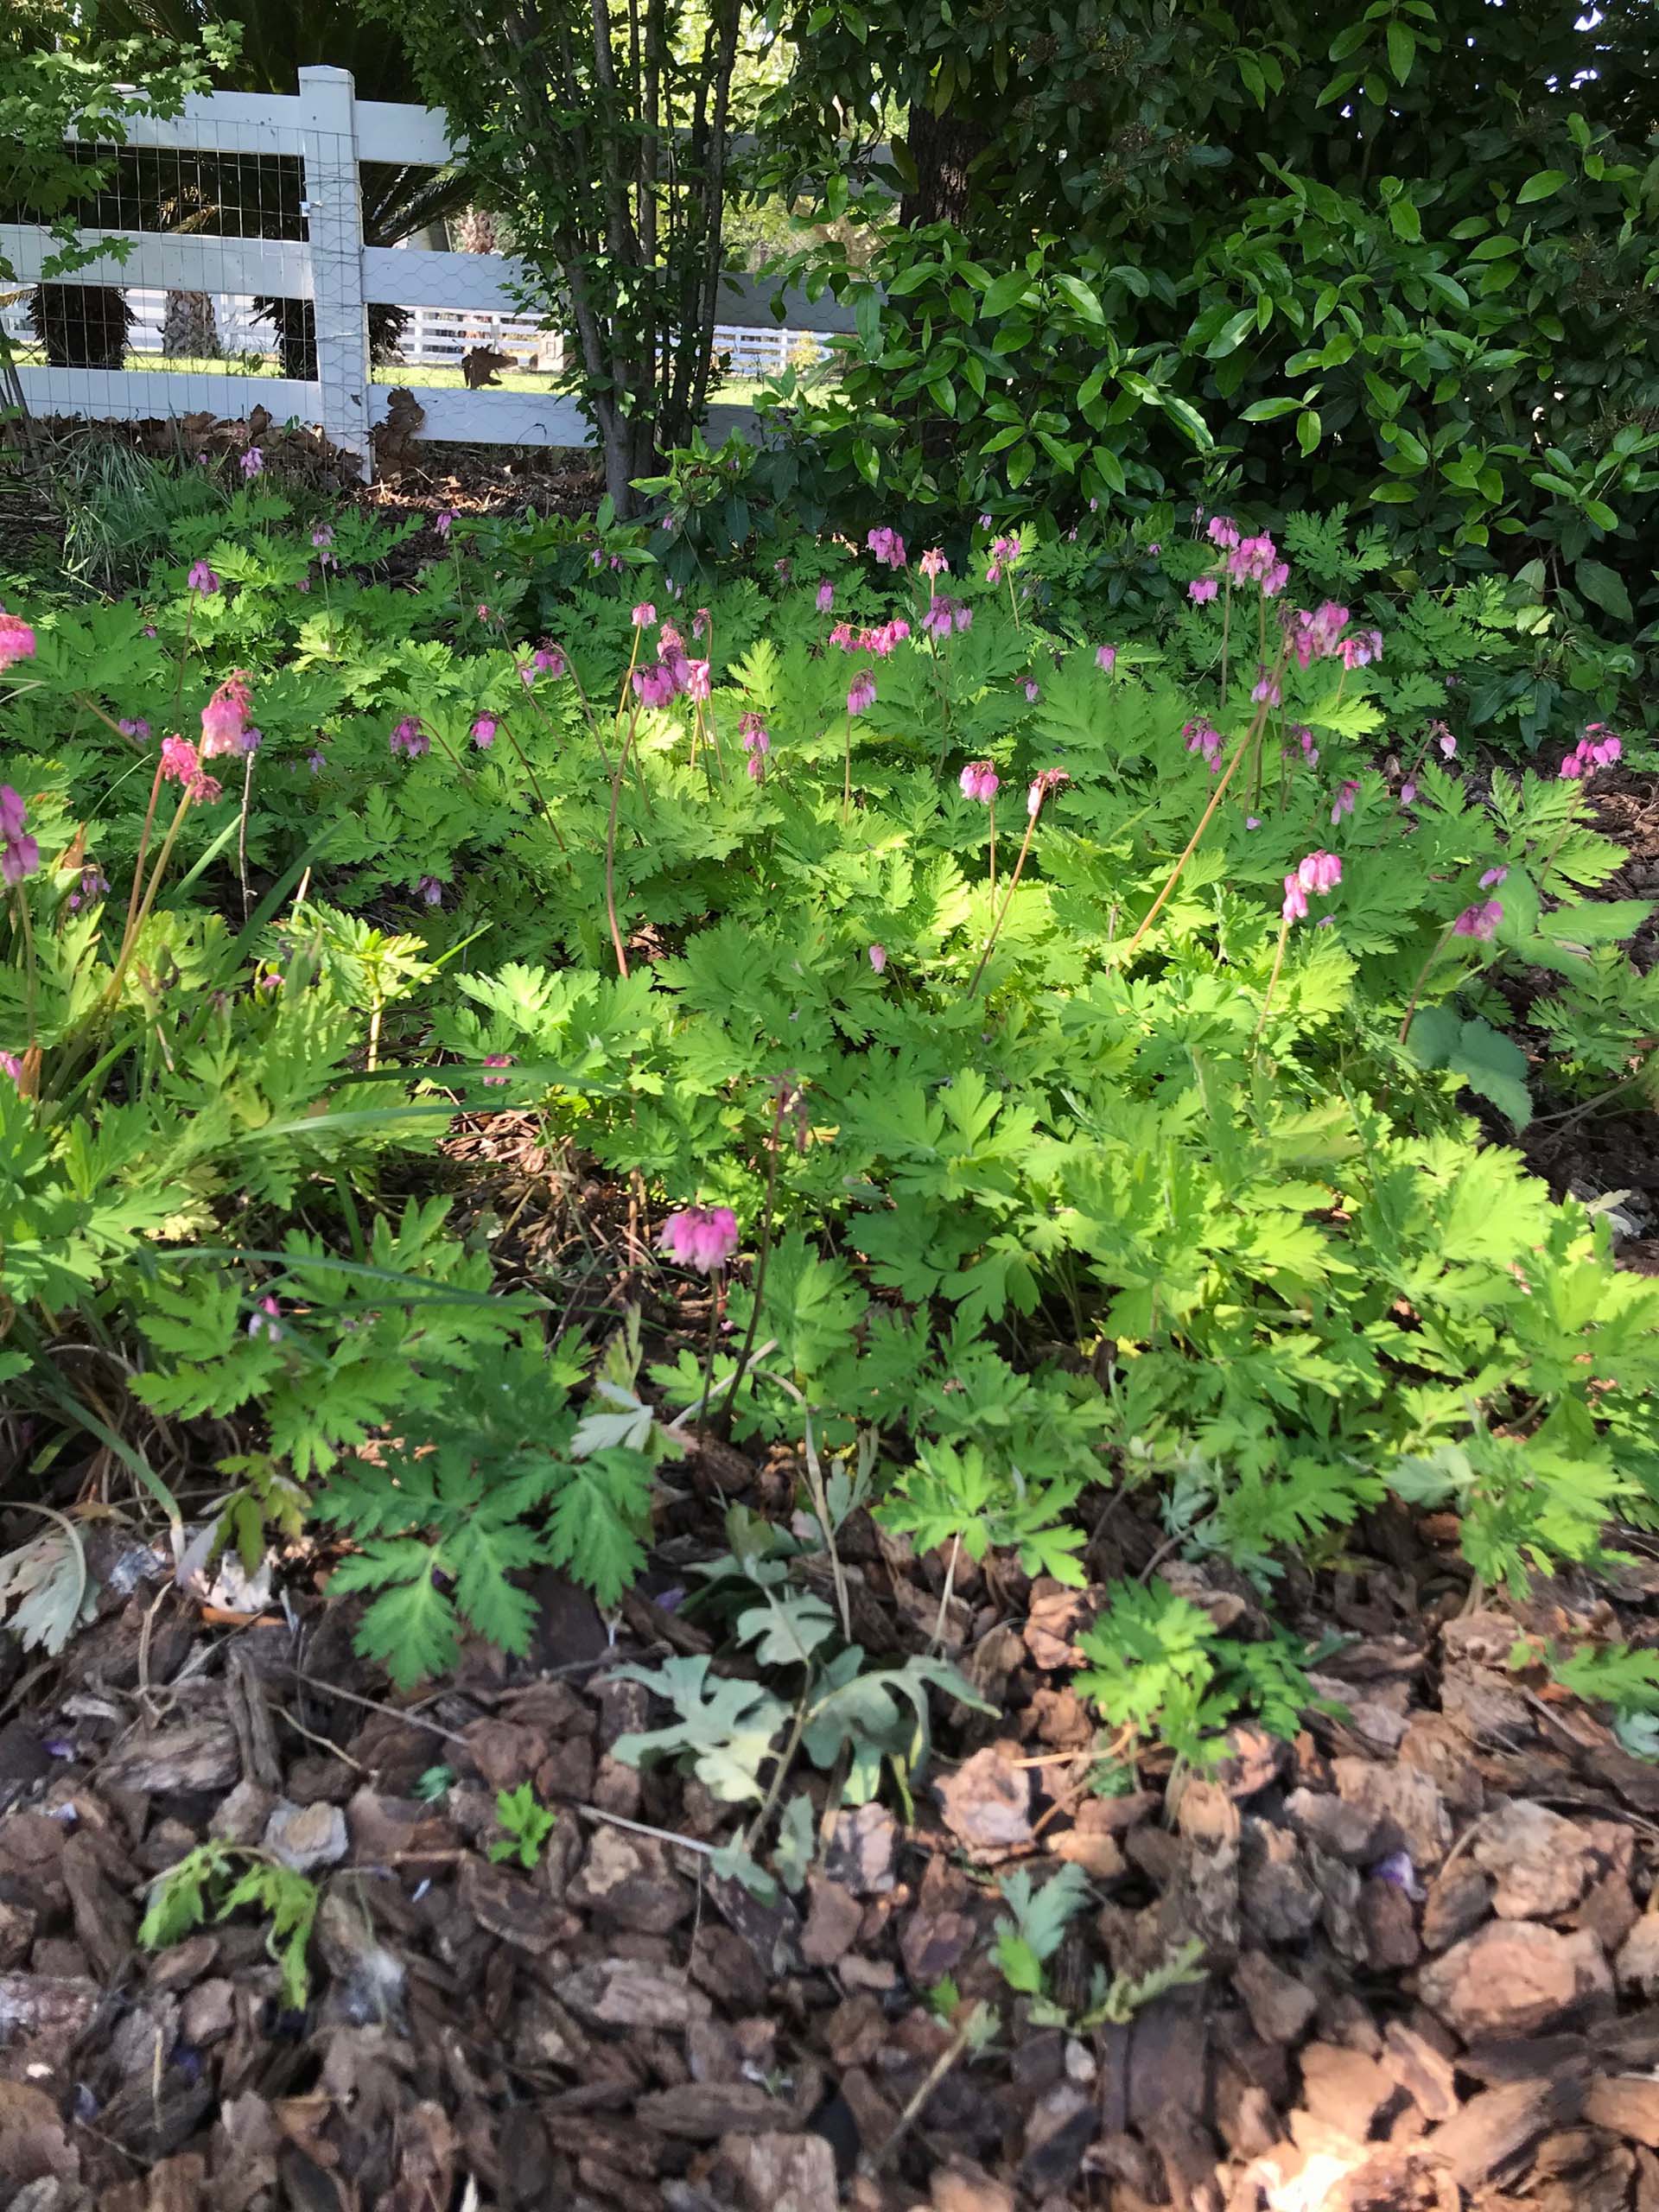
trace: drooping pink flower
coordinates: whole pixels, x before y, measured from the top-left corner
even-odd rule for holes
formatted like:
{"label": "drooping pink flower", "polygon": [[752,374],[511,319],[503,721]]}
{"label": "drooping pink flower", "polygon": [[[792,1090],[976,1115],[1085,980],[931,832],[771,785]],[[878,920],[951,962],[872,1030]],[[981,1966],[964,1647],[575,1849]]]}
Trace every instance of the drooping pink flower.
{"label": "drooping pink flower", "polygon": [[681,686],[686,696],[696,702],[709,699],[711,690],[710,664],[705,659],[693,659],[686,662],[684,677]]}
{"label": "drooping pink flower", "polygon": [[949,594],[934,594],[921,619],[923,630],[938,642],[941,642],[950,635],[954,630],[963,630],[970,626],[973,610],[964,602]]}
{"label": "drooping pink flower", "polygon": [[1096,648],[1095,655],[1096,664],[1103,671],[1109,674],[1114,670],[1117,654],[1117,648],[1109,644],[1103,644]]}
{"label": "drooping pink flower", "polygon": [[565,674],[567,664],[565,657],[559,646],[545,644],[537,648],[532,655],[531,664],[536,672],[549,675],[556,679]]}
{"label": "drooping pink flower", "polygon": [[949,562],[940,548],[931,548],[924,552],[918,563],[920,573],[931,580],[944,573],[949,573]]}
{"label": "drooping pink flower", "polygon": [[864,711],[874,702],[876,689],[873,673],[867,669],[861,669],[855,675],[848,692],[847,707],[849,715],[856,715]]}
{"label": "drooping pink flower", "polygon": [[1349,609],[1333,601],[1326,601],[1311,613],[1306,610],[1294,610],[1287,621],[1287,635],[1292,653],[1300,669],[1306,669],[1313,660],[1334,657],[1338,650],[1341,634],[1349,619]]}
{"label": "drooping pink flower", "polygon": [[963,795],[970,800],[988,804],[994,799],[1000,786],[1000,779],[993,763],[987,760],[966,763],[959,774],[959,785]]}
{"label": "drooping pink flower", "polygon": [[653,603],[646,601],[638,603],[632,607],[631,619],[634,627],[641,629],[657,623],[657,610]]}
{"label": "drooping pink flower", "polygon": [[480,749],[488,749],[493,743],[499,727],[499,718],[488,713],[480,713],[471,725],[470,734],[473,741]]}
{"label": "drooping pink flower", "polygon": [[668,1216],[659,1236],[659,1248],[683,1264],[709,1274],[724,1265],[736,1249],[738,1236],[735,1215],[728,1206],[709,1208],[693,1206]]}
{"label": "drooping pink flower", "polygon": [[1414,781],[1408,779],[1402,783],[1399,795],[1402,806],[1407,808],[1414,807],[1417,795],[1417,786]]}
{"label": "drooping pink flower", "polygon": [[201,712],[200,757],[207,759],[223,754],[245,754],[255,748],[245,744],[251,700],[251,683],[245,671],[237,669],[215,689]]}
{"label": "drooping pink flower", "polygon": [[826,579],[819,582],[816,595],[817,609],[821,613],[829,613],[834,605],[835,587],[830,580]]}
{"label": "drooping pink flower", "polygon": [[325,522],[318,524],[312,531],[310,541],[314,548],[320,550],[332,546],[335,538],[333,526]]}
{"label": "drooping pink flower", "polygon": [[1382,658],[1383,642],[1381,632],[1374,628],[1357,632],[1343,640],[1338,649],[1338,655],[1348,671],[1365,666]]}
{"label": "drooping pink flower", "polygon": [[1039,772],[1030,785],[1027,796],[1027,812],[1033,820],[1038,817],[1046,799],[1062,785],[1071,780],[1068,772],[1062,768],[1052,767]]}
{"label": "drooping pink flower", "polygon": [[632,677],[632,687],[640,703],[648,708],[665,708],[674,697],[677,687],[672,669],[665,663],[658,663],[642,668],[636,668]]}
{"label": "drooping pink flower", "polygon": [[1502,902],[1493,899],[1471,905],[1459,914],[1452,925],[1453,935],[1480,940],[1491,939],[1502,918],[1504,911]]}
{"label": "drooping pink flower", "polygon": [[1484,889],[1495,888],[1504,882],[1510,871],[1507,866],[1497,865],[1484,871],[1479,878],[1479,887]]}
{"label": "drooping pink flower", "polygon": [[[505,1053],[490,1053],[483,1056],[483,1065],[496,1069],[505,1068],[514,1064],[514,1056]],[[486,1087],[504,1085],[510,1079],[502,1074],[482,1077],[482,1082]]]}
{"label": "drooping pink flower", "polygon": [[1003,535],[994,538],[990,548],[987,570],[987,582],[994,585],[1000,581],[1006,569],[1011,569],[1020,557],[1021,548],[1018,537]]}
{"label": "drooping pink flower", "polygon": [[196,747],[180,735],[169,735],[163,738],[161,747],[161,774],[163,781],[176,781],[187,786],[200,772]]}
{"label": "drooping pink flower", "polygon": [[694,641],[701,640],[708,635],[710,624],[709,609],[702,607],[694,612],[691,623],[691,634]]}
{"label": "drooping pink flower", "polygon": [[904,539],[889,526],[883,525],[871,530],[867,537],[867,545],[878,562],[896,570],[906,566],[906,553]]}
{"label": "drooping pink flower", "polygon": [[239,457],[239,466],[245,480],[251,480],[263,473],[265,465],[262,451],[257,446],[251,445],[245,448]]}
{"label": "drooping pink flower", "polygon": [[1201,604],[1215,601],[1218,591],[1218,580],[1211,575],[1194,579],[1188,587],[1189,596],[1194,602]]}
{"label": "drooping pink flower", "polygon": [[220,580],[205,560],[199,559],[191,567],[187,576],[187,588],[204,597],[218,593],[221,588]]}
{"label": "drooping pink flower", "polygon": [[176,781],[181,785],[184,797],[194,804],[211,804],[222,795],[222,785],[202,769],[197,747],[180,736],[172,735],[163,739],[161,749],[162,778],[165,781]]}
{"label": "drooping pink flower", "polygon": [[1342,864],[1339,856],[1326,850],[1318,849],[1306,856],[1298,865],[1297,873],[1298,879],[1305,891],[1325,896],[1340,884],[1342,874]]}
{"label": "drooping pink flower", "polygon": [[22,618],[15,614],[0,611],[0,672],[19,661],[33,657],[36,651],[36,637],[32,626]]}
{"label": "drooping pink flower", "polygon": [[23,1073],[23,1065],[21,1058],[9,1052],[0,1051],[0,1072],[11,1079],[14,1084],[21,1085]]}
{"label": "drooping pink flower", "polygon": [[878,976],[883,972],[887,963],[887,954],[884,945],[878,942],[869,944],[868,956],[871,968]]}
{"label": "drooping pink flower", "polygon": [[1345,816],[1353,813],[1359,790],[1357,782],[1348,779],[1339,786],[1332,808],[1330,818],[1334,826]]}
{"label": "drooping pink flower", "polygon": [[1185,725],[1185,749],[1190,753],[1201,754],[1212,773],[1218,771],[1223,743],[1221,734],[1205,721],[1199,721]]}
{"label": "drooping pink flower", "polygon": [[150,725],[143,718],[122,719],[118,721],[118,728],[124,735],[146,743],[152,734]]}
{"label": "drooping pink flower", "polygon": [[417,891],[423,902],[431,907],[442,906],[443,899],[443,886],[442,880],[430,874],[423,874],[417,881]]}
{"label": "drooping pink flower", "polygon": [[390,738],[390,748],[394,755],[402,754],[411,760],[429,752],[430,741],[418,715],[410,715],[402,718],[394,728]]}
{"label": "drooping pink flower", "polygon": [[1296,874],[1291,873],[1283,877],[1284,895],[1281,908],[1281,918],[1287,922],[1306,918],[1308,912],[1306,894]]}
{"label": "drooping pink flower", "polygon": [[764,783],[766,772],[765,755],[767,747],[756,747],[750,750],[746,764],[747,772],[750,779],[758,783]]}
{"label": "drooping pink flower", "polygon": [[745,752],[753,754],[764,755],[770,751],[771,741],[762,716],[758,711],[751,709],[741,713],[739,720],[739,735]]}
{"label": "drooping pink flower", "polygon": [[830,632],[830,643],[843,651],[849,652],[856,650],[857,639],[851,626],[846,620],[836,622]]}
{"label": "drooping pink flower", "polygon": [[1040,698],[1040,686],[1037,680],[1030,677],[1023,680],[1023,689],[1028,703],[1036,703]]}
{"label": "drooping pink flower", "polygon": [[1231,518],[1218,515],[1211,518],[1208,526],[1208,535],[1213,543],[1226,551],[1238,547],[1241,537],[1237,526]]}
{"label": "drooping pink flower", "polygon": [[455,518],[452,511],[445,509],[439,511],[434,518],[434,529],[441,538],[447,539],[451,531]]}
{"label": "drooping pink flower", "polygon": [[283,1333],[280,1320],[282,1308],[276,1296],[267,1295],[258,1301],[246,1325],[246,1334],[254,1338],[264,1338],[273,1340],[279,1339]]}
{"label": "drooping pink flower", "polygon": [[39,868],[40,858],[37,841],[26,829],[26,808],[20,794],[10,785],[0,785],[0,877],[8,887],[14,887]]}
{"label": "drooping pink flower", "polygon": [[1439,750],[1444,759],[1450,760],[1457,756],[1458,747],[1457,739],[1452,731],[1443,725],[1437,725]]}
{"label": "drooping pink flower", "polygon": [[1254,701],[1273,707],[1281,704],[1281,690],[1276,673],[1270,669],[1261,667],[1256,683],[1252,688],[1251,696]]}

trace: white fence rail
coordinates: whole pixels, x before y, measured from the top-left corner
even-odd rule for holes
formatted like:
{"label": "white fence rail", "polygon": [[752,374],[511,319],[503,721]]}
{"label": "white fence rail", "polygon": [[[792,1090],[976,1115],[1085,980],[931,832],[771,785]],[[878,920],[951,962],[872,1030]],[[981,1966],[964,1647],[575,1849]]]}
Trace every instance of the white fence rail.
{"label": "white fence rail", "polygon": [[[511,257],[364,244],[358,168],[365,161],[440,166],[452,159],[443,111],[356,99],[348,71],[303,68],[295,98],[219,92],[192,98],[176,119],[137,118],[127,126],[130,146],[297,159],[302,163],[304,239],[116,229],[82,232],[84,243],[128,248],[103,255],[66,281],[122,290],[134,315],[126,352],[162,359],[168,295],[206,296],[219,353],[264,355],[276,345],[270,325],[253,317],[255,297],[307,301],[314,307],[315,375],[304,378],[196,368],[20,366],[23,399],[35,413],[128,420],[205,410],[236,417],[261,404],[276,419],[314,424],[372,467],[371,431],[385,416],[392,386],[407,387],[425,413],[424,437],[462,442],[581,446],[592,435],[570,398],[549,390],[469,389],[422,380],[408,369],[454,367],[476,346],[510,354],[526,371],[554,372],[562,365],[562,338],[518,308]],[[783,321],[773,313],[774,289],[734,276],[721,286],[715,350],[740,378],[779,369],[804,342],[817,353],[823,335],[851,326],[835,302],[783,294]],[[54,245],[42,227],[0,224],[0,250],[24,283],[35,281]],[[396,365],[372,368],[366,309],[376,303],[411,310]],[[750,420],[747,409],[717,405],[709,410],[714,435]],[[13,308],[7,329],[24,337]]]}

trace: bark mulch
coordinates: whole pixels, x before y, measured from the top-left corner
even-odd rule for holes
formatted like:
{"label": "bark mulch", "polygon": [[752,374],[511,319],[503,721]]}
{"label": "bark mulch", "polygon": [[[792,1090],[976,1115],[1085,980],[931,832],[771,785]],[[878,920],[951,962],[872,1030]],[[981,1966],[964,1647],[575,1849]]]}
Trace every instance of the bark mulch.
{"label": "bark mulch", "polygon": [[[1623,1751],[1603,1719],[1516,1656],[1615,1635],[1659,1643],[1659,1567],[1638,1557],[1605,1593],[1557,1581],[1518,1606],[1469,1608],[1450,1526],[1388,1514],[1369,1524],[1343,1573],[1292,1586],[1283,1606],[1344,1638],[1319,1682],[1341,1714],[1314,1713],[1293,1744],[1241,1728],[1222,1767],[1201,1774],[1142,1758],[1098,1795],[1096,1728],[1069,1684],[1100,1592],[962,1570],[944,1617],[950,1649],[995,1712],[942,1711],[935,1764],[907,1821],[883,1805],[837,1809],[815,1777],[821,1852],[801,1892],[764,1905],[709,1864],[740,1819],[692,1779],[620,1764],[609,1746],[648,1721],[648,1694],[612,1676],[618,1659],[707,1646],[695,1620],[639,1595],[607,1624],[579,1592],[544,1577],[537,1647],[523,1664],[473,1646],[448,1687],[405,1700],[351,1649],[352,1610],[321,1594],[321,1567],[298,1557],[282,1604],[232,1622],[180,1587],[162,1554],[104,1538],[105,1611],[56,1663],[14,1675],[0,1743],[0,2204],[19,2212],[318,2212],[566,2206],[632,2212],[994,2212],[1192,2206],[1198,2212],[1655,2212],[1659,2196],[1659,1769]],[[152,1954],[134,1941],[149,1883],[207,1835],[267,1849],[321,1885],[307,2006],[287,2010],[262,1923],[244,1911]],[[999,1880],[1019,1869],[1039,1880],[1070,1861],[1092,1892],[1051,1968],[1051,1988],[1076,2017],[1095,1967],[1138,1976],[1196,1942],[1202,1975],[1116,2024],[1077,2031],[1034,2024],[993,1961]],[[914,1558],[855,1519],[845,1549],[855,1589],[899,1650],[922,1649],[938,1614],[943,1561]],[[496,1792],[527,1783],[559,1817],[535,1871],[492,1860]],[[1229,1572],[1164,1561],[1160,1570],[1235,1634],[1260,1625],[1256,1597]],[[1101,1580],[1152,1565],[1158,1529],[1116,1513],[1089,1560]],[[999,2008],[1001,2032],[976,2056],[957,2031],[976,1999]],[[703,1537],[669,1538],[664,1580],[716,1540],[712,1511]]]}

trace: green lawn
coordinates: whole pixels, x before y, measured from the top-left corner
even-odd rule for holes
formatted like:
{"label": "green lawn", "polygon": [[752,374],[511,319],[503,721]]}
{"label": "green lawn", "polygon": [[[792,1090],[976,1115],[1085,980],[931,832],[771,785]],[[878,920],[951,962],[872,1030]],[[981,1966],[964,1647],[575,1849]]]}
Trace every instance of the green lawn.
{"label": "green lawn", "polygon": [[[283,371],[275,354],[248,354],[222,357],[175,357],[128,353],[124,366],[134,371],[226,375],[234,377],[279,377]],[[372,382],[384,385],[419,385],[449,389],[463,388],[465,380],[461,368],[433,365],[379,365],[372,372]],[[544,392],[555,387],[552,372],[535,370],[508,370],[499,372],[499,384],[488,388],[522,392]],[[710,395],[724,405],[753,405],[760,385],[755,379],[733,379]],[[15,359],[20,366],[45,366],[43,348],[19,345],[13,349]]]}

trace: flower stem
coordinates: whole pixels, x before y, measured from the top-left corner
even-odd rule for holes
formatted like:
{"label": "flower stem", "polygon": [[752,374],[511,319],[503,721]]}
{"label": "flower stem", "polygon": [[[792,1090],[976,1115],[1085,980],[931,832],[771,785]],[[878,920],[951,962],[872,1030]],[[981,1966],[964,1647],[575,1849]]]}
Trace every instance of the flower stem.
{"label": "flower stem", "polygon": [[130,921],[109,982],[103,995],[103,1003],[114,1004],[134,949],[152,909],[181,825],[192,801],[188,788],[181,795],[177,809],[166,833],[152,873],[137,914]]}
{"label": "flower stem", "polygon": [[707,1414],[712,1393],[713,1368],[722,1302],[721,1294],[723,1286],[721,1272],[717,1268],[709,1278],[710,1297],[710,1316],[702,1383],[698,1402],[699,1412]]}
{"label": "flower stem", "polygon": [[1283,963],[1290,925],[1290,915],[1283,914],[1273,963],[1257,1023],[1252,1037],[1253,1045],[1260,1038],[1267,1019]]}
{"label": "flower stem", "polygon": [[776,1186],[780,1134],[785,1096],[781,1090],[775,1103],[772,1126],[768,1136],[769,1160],[761,1222],[761,1233],[753,1281],[752,1311],[740,1356],[722,1406],[715,1425],[717,1435],[729,1437],[734,1399],[756,1339],[772,1243],[772,1213]]}
{"label": "flower stem", "polygon": [[976,994],[979,984],[1018,886],[1043,803],[1040,797],[1037,808],[1030,813],[1025,835],[1020,845],[1014,870],[1007,882],[1001,907],[994,916],[993,923],[977,965],[965,993],[966,999],[971,1001]]}
{"label": "flower stem", "polygon": [[1234,775],[1263,725],[1268,710],[1264,698],[1235,751],[1196,827],[1160,892],[1126,948],[1125,959],[1131,957],[1167,900],[1221,802]]}
{"label": "flower stem", "polygon": [[1415,980],[1398,1033],[1398,1042],[1403,1046],[1408,1040],[1409,1030],[1422,988],[1433,967],[1450,941],[1455,929],[1455,918],[1445,930],[1431,949]]}
{"label": "flower stem", "polygon": [[996,836],[995,796],[988,803],[989,830],[989,874],[988,893],[993,905],[995,898],[996,870]]}
{"label": "flower stem", "polygon": [[627,980],[629,970],[619,924],[615,900],[614,863],[620,791],[626,766],[626,743],[612,775],[605,861],[605,895],[609,927],[620,979]]}
{"label": "flower stem", "polygon": [[25,989],[26,1050],[32,1050],[36,1043],[37,1003],[37,973],[32,928],[26,893],[21,881],[14,888],[19,928],[24,950]]}

